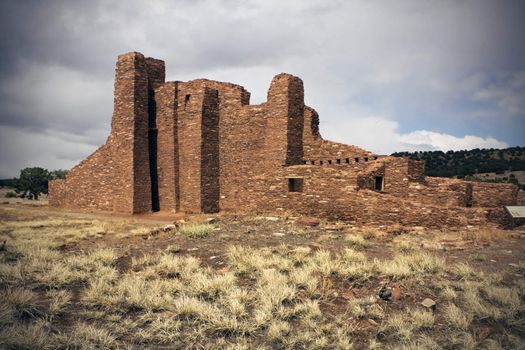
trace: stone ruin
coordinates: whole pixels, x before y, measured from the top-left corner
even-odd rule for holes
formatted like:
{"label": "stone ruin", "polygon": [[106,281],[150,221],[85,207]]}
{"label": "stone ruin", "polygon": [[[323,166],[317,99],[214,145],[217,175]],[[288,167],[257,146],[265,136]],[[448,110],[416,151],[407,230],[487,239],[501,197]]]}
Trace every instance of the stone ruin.
{"label": "stone ruin", "polygon": [[478,225],[493,222],[503,223],[506,217],[502,206],[516,204],[519,189],[514,185],[472,182],[446,178],[424,177],[424,162],[409,159],[377,155],[354,146],[324,140],[319,133],[319,116],[314,109],[305,105],[302,79],[285,73],[273,77],[265,103],[250,105],[250,93],[239,85],[202,79],[185,82],[166,82],[164,61],[144,57],[141,53],[132,52],[119,56],[116,66],[114,104],[111,131],[106,143],[72,169],[66,179],[49,181],[49,202],[51,206],[65,208],[86,208],[130,214],[158,212],[213,213],[217,212],[248,213],[292,213],[296,215],[309,215],[368,225],[402,224],[428,227]]}

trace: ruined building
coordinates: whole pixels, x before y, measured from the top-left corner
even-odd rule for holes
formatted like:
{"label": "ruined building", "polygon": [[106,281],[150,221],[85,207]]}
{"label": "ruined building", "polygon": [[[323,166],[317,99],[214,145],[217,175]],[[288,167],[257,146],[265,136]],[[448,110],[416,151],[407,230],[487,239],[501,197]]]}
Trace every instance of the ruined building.
{"label": "ruined building", "polygon": [[88,208],[132,214],[158,211],[196,213],[231,212],[287,212],[355,222],[359,224],[383,224],[396,223],[427,226],[481,224],[502,217],[501,206],[515,204],[518,188],[511,184],[493,184],[424,177],[424,163],[408,159],[379,156],[357,147],[324,140],[319,133],[319,118],[317,112],[304,104],[303,82],[297,77],[287,74],[280,74],[274,77],[269,88],[266,103],[250,105],[250,93],[238,85],[201,79],[187,82],[165,82],[165,66],[163,61],[145,57],[137,51],[118,56],[115,79],[114,108],[110,135],[106,143],[70,171],[66,179],[50,181],[49,200],[51,206],[69,208]]}

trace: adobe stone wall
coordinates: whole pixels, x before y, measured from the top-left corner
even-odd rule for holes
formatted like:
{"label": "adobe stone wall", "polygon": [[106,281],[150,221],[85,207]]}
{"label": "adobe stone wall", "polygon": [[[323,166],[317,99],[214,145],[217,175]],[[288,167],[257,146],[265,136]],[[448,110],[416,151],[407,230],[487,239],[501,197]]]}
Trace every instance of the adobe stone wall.
{"label": "adobe stone wall", "polygon": [[[275,173],[261,175],[253,184],[255,190],[251,198],[247,202],[246,210],[250,212],[276,213],[283,212],[289,212],[304,215],[310,215],[351,222],[361,225],[379,225],[398,224],[430,227],[480,225],[487,223],[487,211],[483,208],[446,207],[435,204],[426,204],[407,199],[397,197],[392,195],[359,188],[355,174],[336,168],[309,166],[293,166],[283,168]],[[303,192],[288,192],[287,182],[282,180],[288,178],[303,179]]]}
{"label": "adobe stone wall", "polygon": [[303,133],[304,155],[305,164],[314,165],[323,165],[327,166],[334,165],[352,166],[356,165],[360,162],[362,163],[377,159],[378,156],[353,145],[348,145],[323,139],[320,134],[319,129],[319,118],[318,114],[313,108],[306,106],[304,109],[304,126]]}
{"label": "adobe stone wall", "polygon": [[516,185],[508,183],[494,183],[472,182],[472,206],[477,207],[499,207],[509,205],[516,205],[518,197],[518,188]]}
{"label": "adobe stone wall", "polygon": [[[158,60],[146,58],[140,53],[133,52],[119,56],[116,67],[114,98],[114,109],[111,127],[111,133],[106,143],[70,171],[66,179],[58,185],[51,185],[50,206],[72,208],[92,208],[102,210],[109,210],[131,214],[151,211],[152,186],[150,180],[151,171],[149,161],[149,124],[150,116],[155,113],[150,108],[152,96],[151,90],[164,79],[164,63]],[[59,189],[59,193],[54,193],[54,189]],[[148,69],[152,77],[148,76]]]}
{"label": "adobe stone wall", "polygon": [[192,213],[211,212],[289,212],[374,225],[399,223],[409,225],[434,227],[484,224],[489,221],[503,222],[500,205],[511,205],[523,200],[514,185],[475,183],[452,179],[428,178],[424,176],[424,163],[406,158],[381,157],[354,146],[324,140],[319,133],[319,116],[315,110],[305,105],[303,81],[293,75],[281,73],[274,77],[270,85],[266,102],[256,105],[249,105],[250,93],[238,85],[202,79],[185,82],[165,82],[164,62],[133,52],[118,57],[115,78],[115,97],[111,132],[106,143],[70,171],[66,179],[51,181],[49,185],[49,200],[51,206],[71,208],[90,208],[134,214],[160,210]]}

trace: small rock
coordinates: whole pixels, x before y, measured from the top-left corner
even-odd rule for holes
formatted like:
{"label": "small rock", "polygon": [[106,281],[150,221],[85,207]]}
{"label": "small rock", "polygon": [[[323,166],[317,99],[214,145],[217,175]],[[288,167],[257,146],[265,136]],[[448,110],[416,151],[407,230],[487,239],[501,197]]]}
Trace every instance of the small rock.
{"label": "small rock", "polygon": [[368,319],[367,321],[369,321],[367,322],[373,326],[377,326],[379,325],[376,321],[372,319]]}
{"label": "small rock", "polygon": [[164,226],[162,230],[165,232],[172,231],[170,230],[174,230],[176,229],[176,225],[174,224],[169,224],[165,226]]}
{"label": "small rock", "polygon": [[180,219],[175,222],[177,224],[182,224],[187,222],[183,219]]}
{"label": "small rock", "polygon": [[196,251],[200,248],[190,248],[188,249],[186,250],[188,251]]}
{"label": "small rock", "polygon": [[312,227],[319,226],[320,224],[320,220],[316,218],[312,217],[302,217],[296,221],[296,224],[304,226]]}
{"label": "small rock", "polygon": [[392,299],[392,290],[386,283],[380,290],[378,293],[378,297],[383,300],[387,301],[391,301]]}
{"label": "small rock", "polygon": [[150,230],[150,235],[154,236],[159,234],[162,231],[157,227],[155,227]]}
{"label": "small rock", "polygon": [[218,222],[217,218],[214,218],[213,217],[205,219],[205,222],[211,224]]}
{"label": "small rock", "polygon": [[285,236],[285,233],[279,232],[276,232],[274,233],[271,234],[278,237],[281,237]]}
{"label": "small rock", "polygon": [[508,265],[515,268],[519,268],[519,265],[514,263],[509,263]]}
{"label": "small rock", "polygon": [[343,299],[349,300],[354,298],[355,296],[354,292],[350,289],[348,289],[348,290],[340,294]]}
{"label": "small rock", "polygon": [[392,289],[391,300],[395,302],[395,301],[399,301],[401,298],[401,291],[399,287],[392,287]]}
{"label": "small rock", "polygon": [[491,333],[491,329],[488,327],[483,327],[479,332],[478,337],[479,341],[482,341],[486,339]]}
{"label": "small rock", "polygon": [[425,298],[421,303],[421,305],[427,308],[429,308],[433,310],[435,310],[436,306],[436,302],[433,300],[429,298]]}
{"label": "small rock", "polygon": [[497,261],[493,259],[490,259],[491,262],[496,263]]}
{"label": "small rock", "polygon": [[279,218],[277,217],[265,217],[265,220],[274,222],[279,220]]}
{"label": "small rock", "polygon": [[219,257],[217,256],[210,256],[209,259],[212,260],[216,259]]}

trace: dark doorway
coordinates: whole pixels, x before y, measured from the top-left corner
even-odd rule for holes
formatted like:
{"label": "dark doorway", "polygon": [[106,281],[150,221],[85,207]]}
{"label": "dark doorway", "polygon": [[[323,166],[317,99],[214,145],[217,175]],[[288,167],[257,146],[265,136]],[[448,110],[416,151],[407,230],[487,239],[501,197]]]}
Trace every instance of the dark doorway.
{"label": "dark doorway", "polygon": [[378,191],[382,191],[383,189],[383,177],[381,176],[376,176],[375,179],[375,190]]}
{"label": "dark doorway", "polygon": [[149,153],[149,161],[151,189],[151,195],[152,211],[155,212],[160,210],[158,182],[157,159],[157,139],[156,116],[156,107],[153,89],[149,86],[148,93],[148,141],[149,145],[148,149]]}

